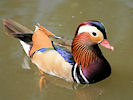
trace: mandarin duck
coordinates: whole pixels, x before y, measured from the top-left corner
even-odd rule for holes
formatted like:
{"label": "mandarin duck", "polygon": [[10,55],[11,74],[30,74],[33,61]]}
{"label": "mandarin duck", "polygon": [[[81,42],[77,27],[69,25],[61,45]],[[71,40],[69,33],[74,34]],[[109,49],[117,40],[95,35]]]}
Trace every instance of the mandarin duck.
{"label": "mandarin duck", "polygon": [[4,19],[4,29],[7,34],[18,39],[22,45],[26,54],[30,57],[32,62],[43,72],[62,78],[68,81],[73,81],[77,83],[85,84],[89,84],[97,82],[104,79],[110,75],[111,73],[111,69],[110,65],[103,55],[98,45],[99,44],[108,49],[113,50],[114,48],[110,44],[107,39],[106,32],[104,26],[101,22],[92,20],[81,23],[78,27],[76,31],[76,33],[71,43],[70,41],[69,41],[57,36],[46,29],[42,26],[41,25],[37,25],[34,32],[22,25],[10,19]]}

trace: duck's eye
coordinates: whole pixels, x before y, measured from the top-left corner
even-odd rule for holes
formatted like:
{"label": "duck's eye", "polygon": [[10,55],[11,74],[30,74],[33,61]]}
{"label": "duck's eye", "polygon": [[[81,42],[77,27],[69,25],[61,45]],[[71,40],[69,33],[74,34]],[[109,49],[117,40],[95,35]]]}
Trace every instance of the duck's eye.
{"label": "duck's eye", "polygon": [[93,32],[92,33],[93,36],[97,36],[97,33]]}

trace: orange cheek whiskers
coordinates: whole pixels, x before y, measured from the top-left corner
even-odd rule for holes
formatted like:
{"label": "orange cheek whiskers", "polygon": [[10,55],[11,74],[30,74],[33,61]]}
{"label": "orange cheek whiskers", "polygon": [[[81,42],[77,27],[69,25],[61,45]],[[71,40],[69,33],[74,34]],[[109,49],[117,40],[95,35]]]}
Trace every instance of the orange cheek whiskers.
{"label": "orange cheek whiskers", "polygon": [[86,36],[88,37],[81,38],[83,39],[76,37],[75,38],[72,45],[72,52],[75,60],[79,67],[80,66],[80,64],[82,69],[89,66],[89,64],[93,63],[94,62],[95,54],[90,50],[89,49],[87,46],[88,38],[89,35]]}

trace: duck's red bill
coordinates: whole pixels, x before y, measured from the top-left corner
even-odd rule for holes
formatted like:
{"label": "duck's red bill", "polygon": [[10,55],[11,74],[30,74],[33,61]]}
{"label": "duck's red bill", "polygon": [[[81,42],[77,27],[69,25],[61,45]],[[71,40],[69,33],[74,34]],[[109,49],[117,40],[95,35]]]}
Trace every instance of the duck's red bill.
{"label": "duck's red bill", "polygon": [[106,39],[104,39],[100,44],[104,47],[113,51],[114,49],[114,47],[110,45],[109,41]]}

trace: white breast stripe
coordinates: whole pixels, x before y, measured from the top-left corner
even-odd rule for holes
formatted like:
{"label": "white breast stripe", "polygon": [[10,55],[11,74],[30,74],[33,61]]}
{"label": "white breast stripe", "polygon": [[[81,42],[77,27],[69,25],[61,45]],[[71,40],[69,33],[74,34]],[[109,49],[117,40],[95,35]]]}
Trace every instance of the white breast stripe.
{"label": "white breast stripe", "polygon": [[77,66],[77,62],[74,66],[73,74],[74,78],[78,84],[79,83],[80,83],[79,79],[78,79],[76,71]]}
{"label": "white breast stripe", "polygon": [[79,71],[80,69],[80,74],[86,83],[89,84],[89,82],[83,74],[81,69],[81,65],[80,67]]}

